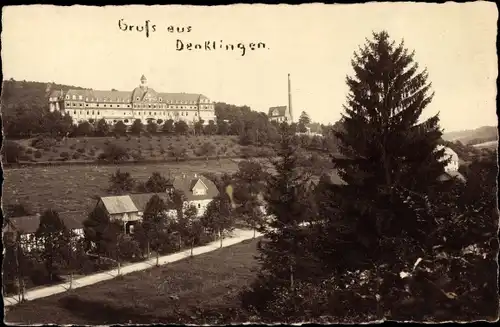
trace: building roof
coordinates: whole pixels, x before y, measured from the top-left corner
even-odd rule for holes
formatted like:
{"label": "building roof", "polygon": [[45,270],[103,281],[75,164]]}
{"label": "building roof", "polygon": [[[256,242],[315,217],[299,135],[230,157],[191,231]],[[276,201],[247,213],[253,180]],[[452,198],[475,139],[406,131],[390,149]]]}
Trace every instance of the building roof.
{"label": "building roof", "polygon": [[[268,116],[272,117],[281,116],[285,116],[287,113],[287,106],[277,106],[275,107],[270,107],[268,112]],[[275,116],[274,111],[278,110],[278,115],[276,115]]]}
{"label": "building roof", "polygon": [[[32,216],[13,217],[8,219],[3,229],[6,232],[19,232],[22,234],[28,234],[35,233],[39,227],[40,221],[40,216],[36,215],[30,215]],[[64,224],[68,230],[81,229],[83,228],[83,222],[86,220],[87,216],[85,213],[79,212],[66,212],[58,214]]]}
{"label": "building roof", "polygon": [[129,195],[125,195],[121,196],[113,196],[101,197],[100,200],[103,204],[109,214],[127,213],[132,212],[139,212],[138,208],[137,208]]}
{"label": "building roof", "polygon": [[[174,189],[177,190],[182,191],[186,197],[188,201],[199,200],[203,200],[212,199],[220,194],[215,184],[204,176],[197,174],[183,174],[183,175],[175,177],[173,184]],[[205,195],[194,195],[192,190],[198,181],[200,181],[207,187],[207,191]]]}
{"label": "building roof", "polygon": [[[136,102],[137,97],[139,97],[139,101],[143,101],[148,95],[156,102],[161,98],[161,102],[171,103],[175,104],[176,103],[182,104],[187,103],[195,104],[201,101],[206,101],[210,100],[203,94],[183,93],[160,93],[151,88],[136,87],[133,91],[114,91],[92,90],[83,90],[71,89],[66,92],[66,95],[69,95],[71,99],[74,94],[77,97],[81,95],[84,101],[91,102],[102,102],[105,100],[108,102],[126,102],[124,103]],[[55,91],[59,95],[60,91]]]}
{"label": "building roof", "polygon": [[142,193],[138,194],[130,194],[130,197],[138,210],[143,213],[145,209],[147,204],[153,195],[158,195],[167,205],[167,206],[171,203],[170,198],[168,194],[166,193]]}
{"label": "building roof", "polygon": [[19,232],[23,234],[35,233],[39,226],[40,221],[40,217],[36,215],[28,216],[16,217],[8,218],[3,229],[6,232]]}

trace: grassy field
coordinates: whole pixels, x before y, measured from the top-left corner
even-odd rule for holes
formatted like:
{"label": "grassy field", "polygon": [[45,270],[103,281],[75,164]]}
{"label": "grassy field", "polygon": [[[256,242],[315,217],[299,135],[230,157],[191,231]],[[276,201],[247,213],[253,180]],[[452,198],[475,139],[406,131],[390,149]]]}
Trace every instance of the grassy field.
{"label": "grassy field", "polygon": [[194,172],[201,173],[205,172],[220,173],[224,172],[231,173],[237,171],[237,163],[228,159],[219,160],[197,161],[188,162],[148,164],[97,165],[74,165],[39,167],[13,168],[4,169],[4,181],[2,198],[4,204],[25,203],[36,213],[49,208],[55,209],[61,212],[80,212],[85,213],[94,206],[96,201],[93,197],[106,195],[110,177],[118,168],[122,171],[130,172],[133,178],[139,181],[146,181],[153,172],[159,172],[167,177],[170,170],[171,174],[189,173]]}
{"label": "grassy field", "polygon": [[[194,323],[198,324],[224,322],[220,315],[239,309],[238,292],[252,281],[255,275],[254,268],[258,266],[254,256],[257,252],[256,248],[257,240],[250,240],[239,244],[161,267],[154,268],[65,293],[21,304],[6,310],[5,319],[6,323],[37,324],[69,324],[92,325],[135,323],[139,324],[164,323],[175,323],[179,324]],[[204,317],[209,316],[208,320],[199,321],[202,313]]]}
{"label": "grassy field", "polygon": [[130,156],[130,160],[154,160],[158,161],[176,159],[171,151],[174,147],[184,149],[187,158],[202,158],[199,154],[200,149],[204,143],[209,142],[215,147],[210,156],[236,156],[240,155],[242,147],[238,144],[238,138],[235,136],[195,136],[191,135],[183,136],[172,136],[159,134],[151,136],[135,136],[131,135],[119,137],[89,137],[67,138],[59,141],[51,140],[37,144],[33,144],[33,139],[25,139],[15,141],[24,148],[21,160],[25,162],[45,162],[64,161],[68,162],[77,161],[95,161],[108,145],[114,144],[124,148]]}

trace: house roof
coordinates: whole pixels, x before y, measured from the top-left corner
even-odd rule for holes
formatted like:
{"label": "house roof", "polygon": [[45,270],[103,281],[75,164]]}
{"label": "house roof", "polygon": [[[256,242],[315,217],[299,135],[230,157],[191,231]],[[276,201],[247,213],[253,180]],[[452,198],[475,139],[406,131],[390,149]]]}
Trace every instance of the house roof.
{"label": "house roof", "polygon": [[130,197],[138,210],[143,213],[145,209],[147,204],[153,195],[157,195],[168,205],[170,202],[170,198],[168,194],[166,193],[142,193],[138,194],[130,194]]}
{"label": "house roof", "polygon": [[[40,216],[36,215],[31,216],[13,217],[8,219],[3,229],[6,232],[21,232],[21,234],[28,234],[35,233],[39,227],[40,221]],[[58,214],[64,224],[68,230],[80,229],[83,228],[83,223],[88,216],[84,213],[80,212],[64,212]]]}
{"label": "house roof", "polygon": [[[187,174],[183,174],[185,175],[175,177],[173,184],[174,189],[181,191],[184,193],[188,201],[212,199],[217,196],[219,192],[215,184],[211,181],[205,177],[201,175]],[[192,191],[193,188],[199,180],[207,187],[207,191],[205,195],[194,195]]]}
{"label": "house roof", "polygon": [[[278,106],[274,107],[270,107],[268,112],[268,116],[274,116],[272,117],[281,116],[285,116],[287,113],[287,106]],[[278,111],[278,115],[275,115],[273,114],[276,109]]]}
{"label": "house roof", "polygon": [[34,215],[31,216],[14,217],[7,219],[4,228],[4,232],[19,232],[23,234],[35,233],[39,226],[40,220],[39,216]]}
{"label": "house roof", "polygon": [[71,89],[65,94],[70,96],[70,100],[73,95],[78,96],[82,96],[84,101],[93,102],[101,102],[105,99],[110,102],[137,102],[136,98],[139,97],[139,101],[142,101],[149,96],[157,101],[161,97],[163,102],[174,103],[190,103],[194,104],[204,100],[209,100],[204,94],[184,93],[160,93],[151,88],[145,88],[137,87],[131,91],[117,91],[95,90],[83,90]]}
{"label": "house roof", "polygon": [[109,214],[125,213],[134,212],[139,212],[138,208],[137,208],[129,195],[125,195],[121,196],[113,196],[101,197],[100,199],[105,207]]}

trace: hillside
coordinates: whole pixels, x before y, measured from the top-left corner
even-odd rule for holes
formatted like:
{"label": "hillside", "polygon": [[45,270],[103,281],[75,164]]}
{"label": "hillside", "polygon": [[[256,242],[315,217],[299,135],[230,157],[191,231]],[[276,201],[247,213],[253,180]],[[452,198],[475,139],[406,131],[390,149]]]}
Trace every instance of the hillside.
{"label": "hillside", "polygon": [[17,109],[36,110],[42,110],[48,107],[48,95],[54,90],[61,90],[66,91],[72,88],[75,89],[83,89],[83,88],[75,86],[51,83],[28,81],[18,81],[12,79],[3,81],[1,98],[2,106],[2,115],[8,115],[12,113]]}
{"label": "hillside", "polygon": [[447,141],[459,141],[464,144],[468,144],[472,145],[486,142],[493,141],[498,139],[498,132],[496,126],[483,126],[475,129],[451,132],[443,134],[443,139]]}

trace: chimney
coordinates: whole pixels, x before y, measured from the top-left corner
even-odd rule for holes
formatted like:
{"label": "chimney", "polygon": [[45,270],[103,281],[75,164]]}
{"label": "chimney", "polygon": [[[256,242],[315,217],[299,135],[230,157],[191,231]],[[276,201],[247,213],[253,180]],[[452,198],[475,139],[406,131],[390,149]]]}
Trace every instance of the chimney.
{"label": "chimney", "polygon": [[291,87],[291,83],[290,74],[288,74],[288,106],[290,118],[291,122],[289,123],[293,123],[292,105]]}

